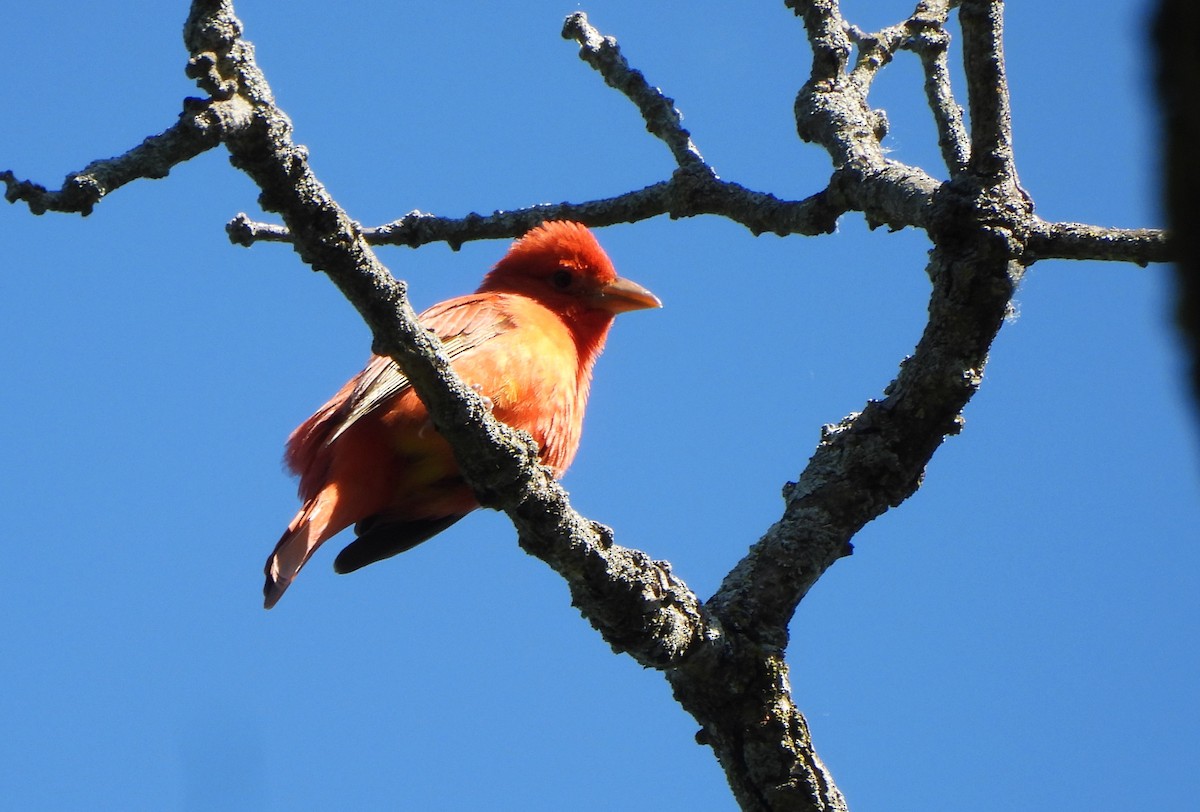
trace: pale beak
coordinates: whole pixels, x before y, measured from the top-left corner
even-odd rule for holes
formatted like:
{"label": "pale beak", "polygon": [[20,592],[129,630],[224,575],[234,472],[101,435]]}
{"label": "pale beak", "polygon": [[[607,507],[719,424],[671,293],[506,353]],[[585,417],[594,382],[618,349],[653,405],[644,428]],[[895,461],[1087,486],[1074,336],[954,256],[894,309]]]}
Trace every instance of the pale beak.
{"label": "pale beak", "polygon": [[630,280],[619,277],[601,288],[597,293],[597,299],[596,306],[615,314],[625,312],[643,309],[662,308],[662,303],[659,298],[642,286]]}

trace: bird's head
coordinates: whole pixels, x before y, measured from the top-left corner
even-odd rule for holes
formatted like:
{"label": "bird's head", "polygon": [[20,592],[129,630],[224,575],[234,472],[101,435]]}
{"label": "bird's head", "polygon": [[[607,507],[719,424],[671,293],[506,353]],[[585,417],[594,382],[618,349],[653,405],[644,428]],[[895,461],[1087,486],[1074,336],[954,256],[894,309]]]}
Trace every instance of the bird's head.
{"label": "bird's head", "polygon": [[647,289],[636,283],[618,276],[610,260],[593,235],[584,225],[569,221],[548,221],[534,228],[514,242],[507,253],[485,278],[478,291],[514,292],[535,299],[561,315],[570,323],[600,323],[606,328],[616,314],[627,311],[662,307],[661,301]]}

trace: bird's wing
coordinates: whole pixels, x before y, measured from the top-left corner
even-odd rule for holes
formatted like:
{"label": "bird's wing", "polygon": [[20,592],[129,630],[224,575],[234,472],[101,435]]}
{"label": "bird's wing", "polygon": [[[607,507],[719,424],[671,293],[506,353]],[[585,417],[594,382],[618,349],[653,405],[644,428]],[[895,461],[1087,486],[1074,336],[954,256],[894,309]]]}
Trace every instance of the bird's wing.
{"label": "bird's wing", "polygon": [[[435,333],[442,342],[448,358],[452,361],[477,348],[514,326],[504,305],[504,297],[493,294],[476,294],[453,299],[436,305],[423,312],[420,317],[421,325]],[[329,445],[358,420],[410,386],[409,380],[392,359],[377,355],[357,377],[354,387],[340,412],[337,426],[330,433],[324,444]]]}

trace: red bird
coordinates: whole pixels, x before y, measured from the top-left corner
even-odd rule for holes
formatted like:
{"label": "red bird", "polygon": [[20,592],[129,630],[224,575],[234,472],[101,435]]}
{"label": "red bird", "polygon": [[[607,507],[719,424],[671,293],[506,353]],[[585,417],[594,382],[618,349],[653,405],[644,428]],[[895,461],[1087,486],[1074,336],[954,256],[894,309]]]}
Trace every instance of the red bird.
{"label": "red bird", "polygon": [[[541,461],[561,477],[576,454],[593,366],[601,351],[616,313],[662,306],[658,298],[640,285],[617,276],[612,263],[589,230],[576,222],[552,221],[539,226],[518,239],[484,279],[475,294],[441,302],[422,313],[419,321],[441,339],[458,375],[490,401],[495,418],[530,433],[539,446]],[[336,557],[334,569],[343,574],[407,550],[441,532],[480,505],[462,478],[449,446],[433,427],[425,408],[402,371],[388,358],[377,356],[289,437],[285,458],[289,469],[300,477],[299,494],[304,503],[265,564],[264,607],[272,608],[319,545],[353,523],[357,537]]]}

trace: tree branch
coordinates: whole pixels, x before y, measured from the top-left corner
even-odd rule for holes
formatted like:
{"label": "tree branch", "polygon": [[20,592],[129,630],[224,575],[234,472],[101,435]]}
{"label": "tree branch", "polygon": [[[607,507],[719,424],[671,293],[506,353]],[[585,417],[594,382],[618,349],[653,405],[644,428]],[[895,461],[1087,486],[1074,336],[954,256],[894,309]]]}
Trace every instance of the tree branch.
{"label": "tree branch", "polygon": [[665,143],[680,167],[707,165],[690,138],[690,133],[682,126],[682,117],[674,105],[674,100],[667,97],[658,89],[649,85],[641,71],[631,69],[613,38],[603,36],[589,24],[585,12],[577,11],[566,17],[561,35],[566,39],[573,39],[580,44],[579,56],[599,72],[610,86],[618,90],[635,103],[646,123],[647,130]]}
{"label": "tree branch", "polygon": [[[577,203],[540,204],[516,210],[498,210],[487,216],[473,213],[461,218],[450,218],[414,211],[391,223],[361,230],[364,238],[370,245],[401,245],[415,248],[429,243],[444,241],[456,250],[468,241],[519,236],[546,219],[570,219],[595,227],[639,221],[666,214],[674,219],[714,213],[746,226],[755,236],[763,233],[815,235],[833,232],[838,217],[845,211],[826,190],[800,201],[782,200],[771,194],[752,190],[733,182],[720,180],[703,169],[678,168],[670,180],[615,197]],[[291,235],[287,227],[253,221],[242,213],[226,226],[233,243],[248,246],[258,241],[291,242]]]}
{"label": "tree branch", "polygon": [[965,170],[970,157],[970,143],[963,120],[961,108],[954,99],[949,74],[948,48],[951,37],[944,27],[950,10],[959,3],[942,0],[938,2],[922,2],[910,22],[911,37],[902,47],[914,51],[920,58],[925,76],[924,87],[928,103],[933,113],[938,134],[938,144],[951,178]]}
{"label": "tree branch", "polygon": [[785,0],[785,6],[792,9],[803,20],[813,55],[809,82],[815,84],[839,82],[844,78],[850,55],[852,44],[848,35],[848,26],[842,17],[837,0]]}
{"label": "tree branch", "polygon": [[[584,12],[574,12],[564,21],[563,37],[580,43],[580,57],[599,72],[608,85],[620,91],[636,105],[647,124],[647,130],[668,145],[679,167],[669,179],[634,192],[581,203],[540,204],[510,211],[498,210],[487,216],[473,213],[457,220],[413,211],[395,222],[363,230],[363,237],[372,245],[390,244],[414,247],[444,240],[455,250],[467,241],[517,236],[548,219],[570,219],[595,227],[638,221],[665,214],[677,218],[713,213],[743,224],[756,235],[769,232],[779,235],[831,233],[844,209],[839,198],[822,191],[802,201],[788,201],[720,179],[700,154],[671,99],[649,84],[641,72],[631,68],[614,38],[604,36],[589,23]],[[232,242],[248,246],[257,241],[290,242],[290,232],[282,226],[254,222],[241,214],[226,227]]]}
{"label": "tree branch", "polygon": [[852,81],[846,72],[850,43],[836,2],[792,0],[787,3],[803,20],[814,55],[813,73],[797,95],[794,110],[800,139],[821,145],[830,155],[836,170],[827,190],[834,209],[862,211],[871,225],[885,224],[896,229],[908,226],[929,227],[930,211],[939,182],[920,169],[887,158],[880,142],[886,132],[886,117],[871,108],[865,95],[870,83]]}
{"label": "tree branch", "polygon": [[[847,73],[836,2],[791,2],[803,20],[814,52],[814,73],[799,94],[795,105],[799,135],[824,145],[839,168],[830,189],[869,213],[878,212],[903,224],[926,227],[935,245],[927,271],[933,283],[929,322],[915,350],[880,399],[825,431],[822,441],[797,482],[784,487],[785,512],[729,574],[705,607],[722,625],[727,639],[753,646],[758,668],[711,669],[720,675],[755,673],[758,680],[712,679],[713,674],[692,675],[703,666],[738,660],[729,650],[694,657],[669,675],[677,697],[701,722],[744,808],[784,808],[783,797],[767,797],[762,787],[788,788],[787,802],[806,809],[844,808],[844,802],[813,752],[804,721],[786,689],[775,687],[786,670],[781,656],[788,642],[788,623],[808,590],[833,562],[853,551],[850,540],[865,524],[916,492],[929,459],[943,440],[961,430],[961,410],[980,385],[989,347],[1000,329],[1023,269],[1018,261],[1033,213],[1015,183],[1015,173],[965,174],[945,186],[882,155],[878,119],[865,100],[867,71],[856,82]],[[977,141],[1003,157],[1004,127],[980,127]],[[987,111],[1003,100],[977,82],[968,88],[989,98],[971,100],[973,110]],[[735,726],[738,719],[764,718],[770,736]],[[1003,79],[1001,56],[995,52],[991,72]],[[999,46],[998,27],[990,41]]]}
{"label": "tree branch", "polygon": [[1003,58],[1002,29],[1003,0],[963,0],[958,14],[964,37],[963,55],[968,94],[971,127],[968,169],[982,176],[998,176],[1013,184],[1017,184],[1012,143],[1011,108]]}
{"label": "tree branch", "polygon": [[[736,566],[707,605],[729,631],[748,630],[782,648],[787,642],[787,624],[807,591],[834,561],[851,552],[850,539],[864,524],[905,499],[918,488],[925,465],[944,438],[961,430],[960,411],[977,389],[991,343],[999,329],[1023,270],[1018,260],[1034,224],[1031,209],[1016,184],[1008,133],[1007,96],[983,80],[1004,81],[998,10],[985,27],[964,21],[973,32],[975,77],[968,85],[972,107],[984,122],[973,130],[974,149],[983,149],[997,160],[982,165],[993,173],[920,188],[915,211],[904,184],[867,184],[867,191],[887,197],[862,201],[863,189],[845,191],[876,210],[917,215],[902,224],[926,227],[935,245],[927,271],[933,282],[929,323],[915,351],[885,391],[885,400],[868,402],[864,410],[828,430],[798,482],[785,487],[785,514]],[[917,173],[883,157],[876,134],[865,129],[870,113],[860,83],[834,77],[806,83],[796,102],[798,129],[815,136],[836,158],[866,164],[859,171],[866,179],[890,171]],[[823,51],[837,18],[835,3],[796,3],[815,51]],[[896,196],[911,203],[907,207],[887,198]]]}
{"label": "tree branch", "polygon": [[1155,229],[1131,229],[1109,228],[1077,223],[1051,223],[1039,219],[1034,221],[1025,253],[1022,260],[1027,264],[1045,259],[1096,260],[1130,262],[1144,266],[1150,263],[1170,261],[1173,257],[1173,247],[1164,231]]}
{"label": "tree branch", "polygon": [[237,102],[220,102],[198,105],[195,100],[187,100],[184,111],[175,124],[160,134],[146,138],[142,143],[119,156],[91,162],[82,170],[66,177],[60,190],[48,191],[45,187],[27,180],[18,180],[10,170],[0,172],[0,179],[6,186],[5,198],[11,203],[24,201],[33,214],[40,215],[48,211],[89,215],[95,206],[106,194],[136,179],[160,179],[167,176],[171,168],[219,145],[221,133],[241,119],[249,110]]}

